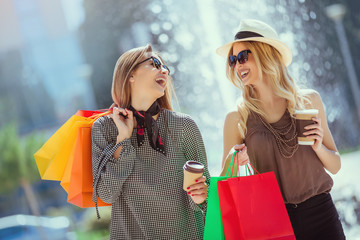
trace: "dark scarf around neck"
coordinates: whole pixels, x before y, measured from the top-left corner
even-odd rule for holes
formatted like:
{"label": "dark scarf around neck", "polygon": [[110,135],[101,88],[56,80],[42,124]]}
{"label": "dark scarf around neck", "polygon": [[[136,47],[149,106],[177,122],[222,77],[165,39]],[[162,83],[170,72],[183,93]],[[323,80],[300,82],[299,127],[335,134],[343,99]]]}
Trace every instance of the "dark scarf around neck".
{"label": "dark scarf around neck", "polygon": [[141,146],[144,142],[145,141],[144,134],[145,128],[146,128],[150,145],[153,149],[162,153],[165,154],[165,149],[163,143],[159,134],[159,128],[156,122],[152,117],[160,112],[161,108],[157,101],[155,101],[149,108],[147,111],[137,111],[134,107],[130,106],[129,108],[133,113],[134,117],[136,118],[137,124],[136,129],[137,127],[137,138],[138,146]]}

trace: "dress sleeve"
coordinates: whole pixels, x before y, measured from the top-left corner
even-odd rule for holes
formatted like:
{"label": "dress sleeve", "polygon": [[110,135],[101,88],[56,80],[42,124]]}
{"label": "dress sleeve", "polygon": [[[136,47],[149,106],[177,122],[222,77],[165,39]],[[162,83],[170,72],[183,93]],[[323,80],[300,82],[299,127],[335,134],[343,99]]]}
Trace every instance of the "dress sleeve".
{"label": "dress sleeve", "polygon": [[[203,174],[206,178],[206,183],[209,188],[210,181],[210,173],[209,175],[207,160],[205,148],[203,141],[202,136],[198,127],[192,118],[188,117],[189,118],[185,118],[183,125],[182,139],[183,145],[183,150],[186,160],[192,160],[197,161],[203,164],[205,168],[204,174]],[[188,196],[189,201],[192,208],[196,211],[202,210],[205,214],[207,204],[207,200],[201,204],[197,204],[193,202],[192,197]]]}
{"label": "dress sleeve", "polygon": [[[107,119],[106,121],[98,121],[103,119],[99,119],[93,124],[92,131],[92,156],[93,188],[93,199],[96,203],[96,196],[100,196],[100,199],[107,203],[113,203],[121,194],[124,183],[133,170],[134,162],[136,155],[135,149],[131,144],[130,139],[126,139],[118,144],[111,140],[109,129],[111,119]],[[119,146],[122,146],[122,150],[118,159],[114,158],[113,155]]]}

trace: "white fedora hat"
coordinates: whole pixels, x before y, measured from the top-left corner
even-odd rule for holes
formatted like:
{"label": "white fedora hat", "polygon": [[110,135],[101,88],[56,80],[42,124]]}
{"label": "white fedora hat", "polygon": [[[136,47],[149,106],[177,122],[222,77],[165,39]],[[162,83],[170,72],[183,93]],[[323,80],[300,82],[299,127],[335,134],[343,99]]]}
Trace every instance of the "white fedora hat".
{"label": "white fedora hat", "polygon": [[278,35],[274,29],[267,24],[261,21],[252,19],[246,19],[241,21],[239,26],[235,35],[234,41],[229,42],[222,46],[217,49],[216,52],[219,55],[227,58],[229,53],[230,49],[235,42],[253,41],[262,42],[268,44],[278,50],[282,57],[283,63],[287,66],[291,64],[292,58],[292,54],[290,48],[286,44],[279,40]]}

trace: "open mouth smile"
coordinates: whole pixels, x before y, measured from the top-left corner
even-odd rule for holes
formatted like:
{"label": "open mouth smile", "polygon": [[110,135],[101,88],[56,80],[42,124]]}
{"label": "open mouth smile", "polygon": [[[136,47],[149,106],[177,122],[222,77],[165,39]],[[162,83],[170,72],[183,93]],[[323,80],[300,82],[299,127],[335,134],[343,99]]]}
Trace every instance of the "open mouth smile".
{"label": "open mouth smile", "polygon": [[157,80],[156,78],[156,82],[162,87],[165,88],[166,84],[166,80],[162,78],[158,78]]}
{"label": "open mouth smile", "polygon": [[240,74],[241,79],[245,78],[248,74],[250,71],[251,70],[247,70],[245,71],[241,71]]}

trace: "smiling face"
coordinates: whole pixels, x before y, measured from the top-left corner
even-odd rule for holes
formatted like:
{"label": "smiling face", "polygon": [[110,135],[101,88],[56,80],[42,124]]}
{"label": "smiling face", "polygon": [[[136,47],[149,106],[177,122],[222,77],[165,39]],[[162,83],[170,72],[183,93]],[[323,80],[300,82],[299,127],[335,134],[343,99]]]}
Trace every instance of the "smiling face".
{"label": "smiling face", "polygon": [[[147,52],[141,61],[145,62],[140,63],[133,72],[129,80],[131,88],[131,94],[132,98],[140,98],[146,101],[152,101],[152,102],[161,97],[164,96],[166,87],[168,80],[168,70],[163,67],[163,64],[158,56],[151,52]],[[161,69],[155,68],[153,61],[154,61],[151,57],[157,58],[161,63]]]}
{"label": "smiling face", "polygon": [[[125,52],[120,56],[115,65],[111,91],[112,98],[115,104],[122,108],[128,108],[133,104],[135,99],[139,104],[140,102],[149,107],[156,99],[162,108],[172,110],[171,100],[171,96],[174,92],[172,84],[172,79],[167,70],[161,67],[161,63],[160,61],[154,66],[150,57],[157,57],[152,48],[151,44],[146,45],[131,49]],[[143,106],[145,110],[147,110],[146,106]],[[161,60],[160,56],[158,59]]]}
{"label": "smiling face", "polygon": [[[248,53],[248,60],[244,63],[240,64],[237,60],[234,68],[236,73],[239,77],[244,85],[254,84],[258,81],[259,77],[258,70],[253,53]],[[237,42],[233,44],[232,55],[237,56],[238,56],[239,52],[241,52],[245,50],[249,50],[245,42]]]}

